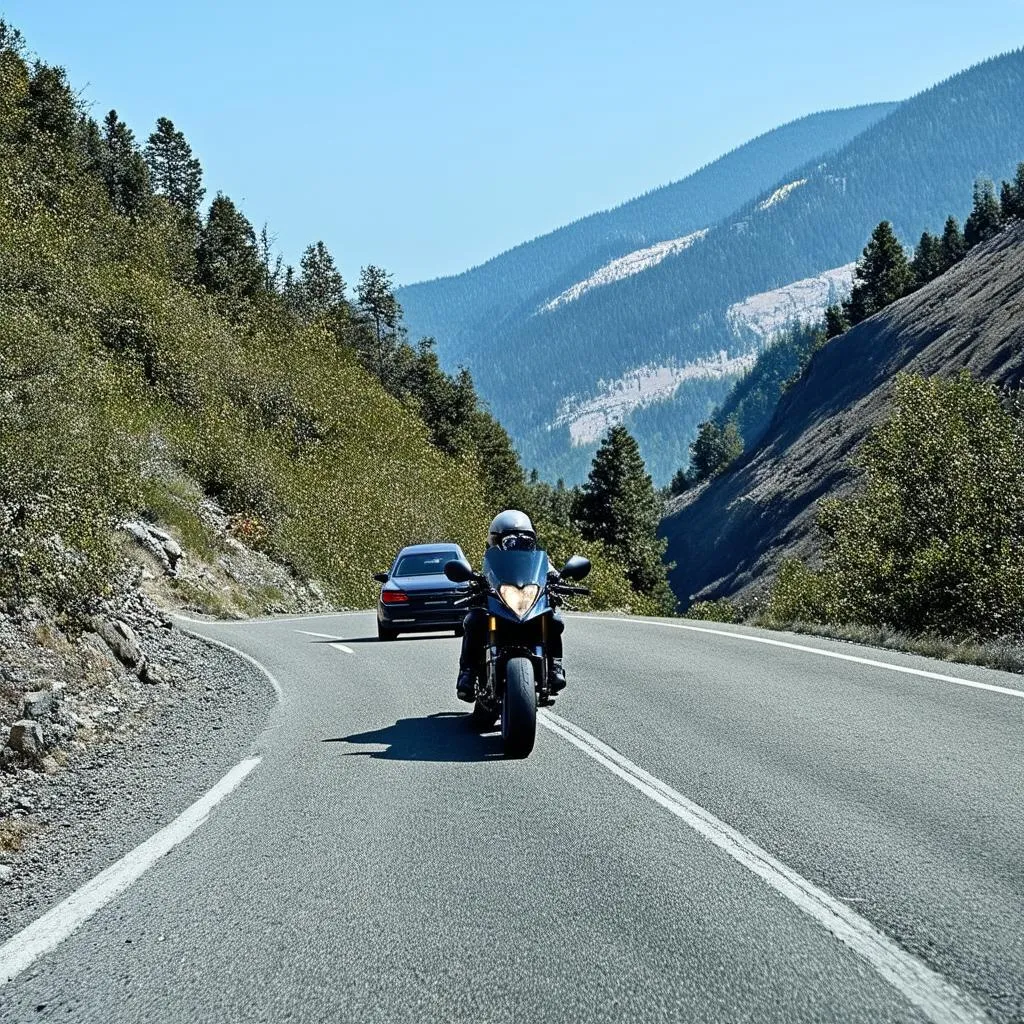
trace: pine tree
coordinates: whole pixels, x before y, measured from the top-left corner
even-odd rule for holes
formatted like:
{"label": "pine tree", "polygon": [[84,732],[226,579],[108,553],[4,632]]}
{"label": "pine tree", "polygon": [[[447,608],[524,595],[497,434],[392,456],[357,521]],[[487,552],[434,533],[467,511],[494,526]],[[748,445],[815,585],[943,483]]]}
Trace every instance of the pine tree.
{"label": "pine tree", "polygon": [[941,239],[925,230],[922,234],[911,263],[911,270],[913,274],[915,284],[919,287],[938,277],[942,270],[942,262]]}
{"label": "pine tree", "polygon": [[258,246],[260,262],[263,269],[263,291],[269,294],[284,294],[283,288],[286,280],[286,275],[282,255],[274,253],[275,236],[271,236],[266,222],[259,235]]}
{"label": "pine tree", "polygon": [[383,381],[387,383],[397,350],[403,339],[402,310],[394,294],[391,275],[378,267],[371,265],[361,269],[360,280],[357,289],[357,305],[363,330],[358,345],[364,364]]}
{"label": "pine tree", "polygon": [[944,272],[954,265],[962,258],[966,251],[966,245],[957,218],[951,215],[946,221],[940,243],[940,264],[941,272]]}
{"label": "pine tree", "polygon": [[965,223],[964,232],[964,239],[967,249],[972,248],[997,234],[1002,227],[1002,213],[993,182],[989,179],[980,178],[974,183],[973,208]]}
{"label": "pine tree", "polygon": [[29,76],[27,91],[24,101],[28,114],[27,125],[33,130],[46,135],[58,142],[66,142],[73,138],[79,119],[79,110],[63,69],[37,63]]}
{"label": "pine tree", "polygon": [[1024,163],[1019,163],[1013,181],[1009,182],[1002,181],[1000,201],[1003,216],[1005,220],[1024,218]]}
{"label": "pine tree", "polygon": [[300,311],[305,317],[314,318],[334,313],[344,304],[346,285],[328,249],[321,240],[305,248],[300,263],[300,275],[297,285],[297,299]]}
{"label": "pine tree", "polygon": [[692,483],[697,483],[717,475],[742,454],[743,444],[735,419],[729,418],[724,427],[712,420],[700,424],[697,437],[690,447],[690,469],[689,478]]}
{"label": "pine tree", "polygon": [[152,193],[146,162],[136,146],[133,133],[118,117],[116,110],[111,110],[104,119],[101,140],[100,171],[114,210],[125,216],[137,217],[144,213]]}
{"label": "pine tree", "polygon": [[157,193],[164,196],[183,216],[191,221],[197,221],[205,190],[202,184],[202,168],[182,132],[177,129],[171,120],[161,116],[157,121],[155,130],[149,137],[144,151],[145,159],[153,185]]}
{"label": "pine tree", "polygon": [[856,324],[879,311],[906,294],[913,281],[905,251],[896,237],[890,222],[882,221],[873,232],[855,271],[855,283],[850,299],[844,305],[844,311],[851,324]]}
{"label": "pine tree", "polygon": [[690,489],[691,483],[689,478],[684,468],[680,468],[674,474],[669,485],[669,494],[672,496],[677,496],[684,493]]}
{"label": "pine tree", "polygon": [[253,227],[228,196],[218,193],[212,203],[200,235],[197,253],[197,281],[212,293],[251,298],[262,292],[264,272]]}
{"label": "pine tree", "polygon": [[830,340],[846,332],[851,327],[841,304],[835,304],[827,307],[825,311],[825,332],[826,340]]}
{"label": "pine tree", "polygon": [[581,488],[574,513],[585,539],[602,541],[624,561],[631,585],[639,592],[651,596],[668,611],[675,609],[675,602],[667,583],[667,566],[662,562],[667,543],[656,536],[661,513],[660,502],[635,440],[622,424],[612,427],[601,443],[594,458],[588,480]]}

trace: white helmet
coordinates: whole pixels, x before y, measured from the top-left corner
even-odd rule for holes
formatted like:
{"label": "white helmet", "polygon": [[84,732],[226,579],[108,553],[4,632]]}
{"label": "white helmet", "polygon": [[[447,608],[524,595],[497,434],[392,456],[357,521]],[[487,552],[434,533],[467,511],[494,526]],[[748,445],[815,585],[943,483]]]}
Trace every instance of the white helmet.
{"label": "white helmet", "polygon": [[536,543],[536,535],[530,518],[523,512],[516,510],[505,510],[495,517],[490,525],[488,535],[488,547],[506,547],[506,540],[511,539],[515,547],[532,548]]}

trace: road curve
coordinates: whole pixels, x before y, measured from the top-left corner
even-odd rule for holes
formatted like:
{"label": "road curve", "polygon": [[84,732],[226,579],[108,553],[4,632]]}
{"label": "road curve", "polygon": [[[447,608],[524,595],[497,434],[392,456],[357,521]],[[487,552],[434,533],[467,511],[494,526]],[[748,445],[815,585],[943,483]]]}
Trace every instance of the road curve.
{"label": "road curve", "polygon": [[[565,632],[570,686],[554,710],[573,729],[612,749],[605,762],[560,732],[542,728],[533,757],[517,763],[500,759],[498,737],[473,734],[453,691],[458,641],[443,636],[376,642],[372,614],[349,614],[189,627],[237,648],[267,667],[281,687],[281,705],[253,749],[263,760],[197,830],[30,969],[0,990],[0,1018],[6,1021],[795,1021],[1024,1021],[1024,741],[1024,681],[1009,675],[819,640],[724,627],[701,633],[638,620],[572,616]],[[795,896],[701,832],[659,792],[700,812],[806,886],[837,902],[922,974],[916,981],[890,976],[813,917]],[[988,690],[814,653],[815,648],[1011,690]],[[792,640],[794,648],[750,642],[743,635]]]}

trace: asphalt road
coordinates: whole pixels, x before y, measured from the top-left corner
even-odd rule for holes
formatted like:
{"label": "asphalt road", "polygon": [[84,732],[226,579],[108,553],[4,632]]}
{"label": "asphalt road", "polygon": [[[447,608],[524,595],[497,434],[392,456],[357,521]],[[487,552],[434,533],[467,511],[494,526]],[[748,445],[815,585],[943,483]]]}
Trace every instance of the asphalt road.
{"label": "asphalt road", "polygon": [[[0,1019],[6,1021],[439,1021],[907,1021],[967,1019],[924,1011],[895,983],[789,898],[636,785],[557,733],[541,728],[534,754],[525,761],[503,761],[498,736],[474,734],[453,692],[458,641],[446,636],[377,643],[370,614],[190,627],[237,646],[272,670],[283,690],[282,704],[253,748],[264,760],[199,829],[73,935],[0,992]],[[853,910],[997,1022],[1024,1021],[1024,698],[796,650],[642,622],[576,617],[565,631],[569,687],[554,710]],[[771,635],[794,643],[1024,690],[1020,677],[812,639]]]}

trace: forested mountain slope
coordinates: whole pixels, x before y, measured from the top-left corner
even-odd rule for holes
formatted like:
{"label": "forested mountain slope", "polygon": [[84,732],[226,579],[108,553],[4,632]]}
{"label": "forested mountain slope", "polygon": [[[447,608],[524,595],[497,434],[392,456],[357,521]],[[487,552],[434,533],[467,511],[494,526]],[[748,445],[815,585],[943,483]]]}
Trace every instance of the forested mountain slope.
{"label": "forested mountain slope", "polygon": [[723,475],[682,498],[661,528],[668,541],[668,557],[676,563],[671,584],[684,605],[692,598],[733,597],[751,599],[762,593],[783,558],[792,555],[813,558],[818,539],[814,525],[818,500],[849,492],[856,476],[848,457],[889,411],[895,373],[905,370],[920,374],[950,376],[965,368],[997,386],[1020,387],[1024,380],[1024,224],[1017,224],[978,248],[940,278],[834,340],[814,355],[805,373],[784,396],[760,444]]}
{"label": "forested mountain slope", "polygon": [[[430,346],[411,347],[402,341],[400,313],[383,270],[367,266],[351,299],[323,242],[309,246],[298,269],[284,268],[229,197],[219,194],[204,209],[202,171],[183,134],[163,117],[143,146],[113,110],[98,124],[83,107],[63,70],[30,58],[18,32],[0,20],[0,383],[0,605],[17,609],[32,601],[82,622],[126,580],[121,523],[145,538],[147,522],[197,559],[216,564],[245,547],[268,557],[303,584],[318,582],[325,602],[365,606],[377,598],[372,573],[386,567],[402,544],[444,539],[477,551],[496,506],[536,503],[505,431],[478,405],[470,377],[444,375]],[[595,558],[594,600],[646,609],[612,553],[565,527],[552,542],[555,557],[583,549]],[[180,601],[217,611],[218,593],[194,593],[184,576],[171,574]],[[257,611],[276,604],[281,594],[251,593]]]}
{"label": "forested mountain slope", "polygon": [[837,148],[893,110],[896,104],[876,104],[813,114],[764,133],[681,180],[646,193],[611,210],[596,213],[513,248],[461,274],[406,286],[397,292],[414,335],[436,336],[445,358],[453,362],[476,350],[477,339],[499,320],[536,295],[549,297],[610,261],[629,252],[705,228],[779,180],[789,170]]}
{"label": "forested mountain slope", "polygon": [[[482,393],[512,433],[528,463],[576,479],[589,448],[572,450],[568,422],[575,407],[638,367],[666,366],[683,371],[680,385],[666,402],[640,409],[629,419],[657,481],[665,483],[684,458],[697,424],[723,399],[736,374],[714,372],[686,380],[685,371],[711,359],[753,357],[764,338],[736,324],[728,310],[753,295],[847,265],[859,255],[864,239],[881,218],[890,219],[903,243],[910,245],[924,229],[939,230],[949,211],[967,213],[967,186],[977,176],[1010,177],[1024,147],[1024,52],[1017,51],[984,62],[907,101],[827,158],[811,160],[712,226],[705,236],[636,274],[585,291],[576,299],[539,313],[537,296],[475,337],[475,350],[460,342]],[[567,287],[561,282],[544,301],[552,299]],[[495,352],[515,353],[515,358],[493,359]]]}

